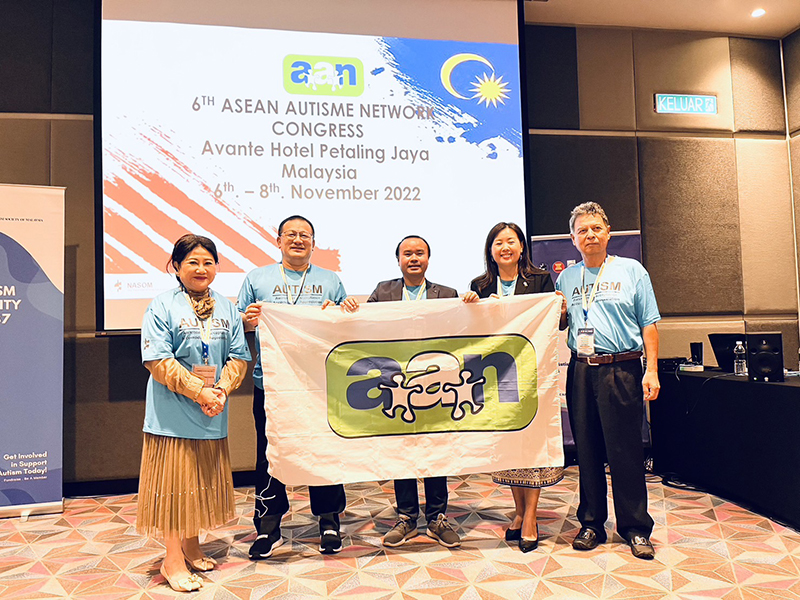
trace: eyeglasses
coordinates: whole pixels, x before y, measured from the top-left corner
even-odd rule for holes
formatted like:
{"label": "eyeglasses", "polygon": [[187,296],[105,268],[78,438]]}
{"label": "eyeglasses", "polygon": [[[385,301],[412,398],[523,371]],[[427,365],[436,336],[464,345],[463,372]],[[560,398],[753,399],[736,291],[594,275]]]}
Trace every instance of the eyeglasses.
{"label": "eyeglasses", "polygon": [[284,237],[289,240],[293,240],[298,238],[304,242],[310,241],[313,237],[311,235],[305,232],[288,231],[284,231],[279,237]]}

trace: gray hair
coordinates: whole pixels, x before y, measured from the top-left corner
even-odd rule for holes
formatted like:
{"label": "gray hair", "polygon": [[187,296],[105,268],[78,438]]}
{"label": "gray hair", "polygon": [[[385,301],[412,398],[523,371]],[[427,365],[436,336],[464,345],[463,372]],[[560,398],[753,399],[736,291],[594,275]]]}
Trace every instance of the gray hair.
{"label": "gray hair", "polygon": [[578,217],[585,215],[595,215],[600,217],[608,229],[610,226],[609,221],[603,208],[597,202],[585,202],[574,207],[571,212],[569,222],[570,233],[574,233],[574,224]]}

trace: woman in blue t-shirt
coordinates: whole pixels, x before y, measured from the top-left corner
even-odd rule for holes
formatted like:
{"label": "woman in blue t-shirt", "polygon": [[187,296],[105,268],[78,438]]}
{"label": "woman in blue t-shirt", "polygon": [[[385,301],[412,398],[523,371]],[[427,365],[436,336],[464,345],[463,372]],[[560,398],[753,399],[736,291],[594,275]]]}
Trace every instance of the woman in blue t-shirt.
{"label": "woman in blue t-shirt", "polygon": [[[521,294],[551,292],[555,289],[549,272],[535,267],[531,262],[524,234],[519,226],[514,223],[500,222],[491,229],[485,242],[485,272],[470,283],[470,291],[463,296],[464,302],[474,302],[481,298],[510,296]],[[505,532],[505,540],[516,541],[523,552],[533,551],[538,545],[537,509],[541,488],[555,484],[563,479],[564,467],[541,467],[503,470],[491,474],[494,482],[511,486],[515,507],[514,519]]]}
{"label": "woman in blue t-shirt", "polygon": [[187,234],[176,241],[170,261],[179,282],[178,288],[161,294],[152,301],[144,315],[141,340],[143,364],[151,373],[146,392],[146,408],[136,527],[141,534],[163,537],[167,553],[159,571],[175,591],[193,591],[202,587],[202,578],[190,571],[210,571],[217,562],[202,552],[199,543],[199,530],[220,526],[235,516],[235,506],[227,436],[227,396],[242,383],[250,357],[239,313],[230,301],[209,289],[216,275],[218,256],[215,244],[208,238]]}

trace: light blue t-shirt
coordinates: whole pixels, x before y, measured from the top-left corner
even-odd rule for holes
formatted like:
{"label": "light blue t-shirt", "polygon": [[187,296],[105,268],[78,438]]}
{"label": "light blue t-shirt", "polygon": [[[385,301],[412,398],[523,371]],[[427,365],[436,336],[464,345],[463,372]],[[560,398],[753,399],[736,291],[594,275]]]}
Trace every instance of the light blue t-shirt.
{"label": "light blue t-shirt", "polygon": [[[588,327],[594,327],[595,350],[597,354],[642,350],[643,344],[641,329],[661,319],[649,275],[645,268],[636,260],[620,257],[609,258],[588,313]],[[581,274],[583,261],[564,270],[557,279],[556,289],[565,294],[567,300],[569,329],[568,346],[573,351],[577,351],[577,329],[585,327],[581,288]],[[585,268],[585,297],[588,302],[600,268]]]}
{"label": "light blue t-shirt", "polygon": [[499,279],[501,287],[502,296],[507,296],[512,295],[515,290],[516,284],[516,279],[510,281],[506,281],[501,279]]}
{"label": "light blue t-shirt", "polygon": [[[201,322],[195,314],[186,294],[178,289],[161,294],[152,300],[143,318],[141,337],[142,362],[174,357],[184,367],[191,371],[194,364],[203,364],[201,338]],[[143,431],[158,435],[191,439],[221,439],[227,437],[228,420],[227,403],[222,413],[214,417],[209,417],[203,413],[199,404],[180,394],[170,391],[166,386],[155,381],[151,375],[148,382],[146,394],[146,411]],[[233,358],[249,361],[251,357],[245,338],[240,314],[228,299],[212,291],[215,307],[212,315],[207,321],[210,326],[209,341],[209,365],[216,365],[218,380],[226,360]]]}
{"label": "light blue t-shirt", "polygon": [[[328,298],[339,305],[346,297],[345,288],[336,273],[313,265],[309,266],[302,290],[300,286],[304,273],[285,269],[285,275],[291,297],[287,293],[279,263],[254,269],[246,276],[238,296],[237,309],[243,314],[248,305],[258,302],[304,305],[322,305]],[[263,378],[261,364],[259,336],[256,328],[256,343],[257,355],[253,373],[254,385],[263,389]]]}
{"label": "light blue t-shirt", "polygon": [[403,301],[414,301],[418,300],[427,299],[427,293],[420,294],[422,287],[426,284],[420,284],[422,285],[412,287],[404,286],[404,292],[402,298]]}

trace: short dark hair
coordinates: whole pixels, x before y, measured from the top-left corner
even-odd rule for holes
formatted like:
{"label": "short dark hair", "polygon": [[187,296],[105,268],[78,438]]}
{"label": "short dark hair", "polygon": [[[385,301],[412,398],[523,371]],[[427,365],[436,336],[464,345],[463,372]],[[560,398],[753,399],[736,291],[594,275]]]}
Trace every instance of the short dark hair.
{"label": "short dark hair", "polygon": [[428,253],[429,258],[431,254],[430,245],[425,239],[418,235],[409,235],[401,239],[396,248],[396,257],[399,261],[399,253],[401,244],[405,241],[409,239],[418,239],[425,243]]}
{"label": "short dark hair", "polygon": [[192,234],[185,234],[175,242],[171,256],[168,265],[172,265],[174,269],[176,262],[179,266],[191,252],[199,246],[208,251],[212,256],[217,265],[219,261],[218,253],[214,242],[209,238]]}
{"label": "short dark hair", "polygon": [[278,231],[279,238],[282,234],[283,228],[286,223],[293,220],[301,220],[307,223],[311,229],[313,238],[315,235],[315,230],[313,225],[308,218],[298,215],[293,215],[286,218],[279,224]]}

